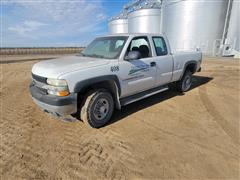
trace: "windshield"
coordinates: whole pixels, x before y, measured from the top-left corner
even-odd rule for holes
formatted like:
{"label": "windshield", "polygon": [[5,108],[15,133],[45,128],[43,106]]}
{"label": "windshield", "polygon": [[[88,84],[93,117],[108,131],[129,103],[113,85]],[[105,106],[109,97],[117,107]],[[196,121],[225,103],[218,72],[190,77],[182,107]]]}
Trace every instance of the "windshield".
{"label": "windshield", "polygon": [[83,56],[94,57],[101,58],[114,59],[118,58],[124,46],[127,39],[127,37],[121,36],[115,36],[113,37],[103,37],[97,38],[89,45],[86,48],[81,54]]}

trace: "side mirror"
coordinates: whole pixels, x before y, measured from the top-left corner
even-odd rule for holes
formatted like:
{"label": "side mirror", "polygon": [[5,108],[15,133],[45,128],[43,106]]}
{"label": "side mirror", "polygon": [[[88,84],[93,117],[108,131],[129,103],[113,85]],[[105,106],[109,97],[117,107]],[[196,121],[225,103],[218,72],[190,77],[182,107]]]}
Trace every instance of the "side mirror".
{"label": "side mirror", "polygon": [[140,52],[136,51],[130,51],[125,58],[125,60],[129,60],[128,61],[132,60],[136,60],[141,58],[141,56]]}

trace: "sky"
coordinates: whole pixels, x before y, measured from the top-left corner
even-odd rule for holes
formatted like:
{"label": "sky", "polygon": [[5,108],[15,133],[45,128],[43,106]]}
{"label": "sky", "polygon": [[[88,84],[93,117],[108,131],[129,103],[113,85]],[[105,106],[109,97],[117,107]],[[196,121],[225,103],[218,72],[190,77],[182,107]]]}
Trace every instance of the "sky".
{"label": "sky", "polygon": [[108,33],[107,23],[110,18],[120,12],[124,4],[128,3],[128,0],[1,0],[1,11],[0,15],[1,23],[1,47],[54,47],[77,46],[85,46],[97,36],[103,35]]}

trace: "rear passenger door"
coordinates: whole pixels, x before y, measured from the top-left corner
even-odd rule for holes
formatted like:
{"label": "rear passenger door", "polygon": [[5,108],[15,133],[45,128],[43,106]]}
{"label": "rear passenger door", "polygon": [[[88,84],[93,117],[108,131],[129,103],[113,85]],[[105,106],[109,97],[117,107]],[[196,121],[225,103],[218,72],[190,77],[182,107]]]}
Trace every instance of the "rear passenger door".
{"label": "rear passenger door", "polygon": [[158,86],[166,84],[170,82],[171,82],[172,76],[173,64],[174,66],[173,58],[169,51],[168,50],[166,43],[163,37],[159,36],[153,36],[152,39],[153,44],[155,52],[155,56],[153,57],[153,61],[156,62],[157,75],[156,78],[156,86]]}

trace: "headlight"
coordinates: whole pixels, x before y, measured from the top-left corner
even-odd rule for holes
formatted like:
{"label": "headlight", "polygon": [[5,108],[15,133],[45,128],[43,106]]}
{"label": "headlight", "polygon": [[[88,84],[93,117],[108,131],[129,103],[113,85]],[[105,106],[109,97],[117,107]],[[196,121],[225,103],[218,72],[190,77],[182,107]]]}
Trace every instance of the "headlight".
{"label": "headlight", "polygon": [[63,85],[63,87],[67,86],[67,84],[66,80],[51,79],[47,79],[47,84],[54,86],[62,87]]}
{"label": "headlight", "polygon": [[47,89],[48,94],[59,96],[66,96],[70,94],[68,88],[68,86],[66,80],[51,79],[47,79],[47,84],[49,84],[45,86],[42,88]]}

